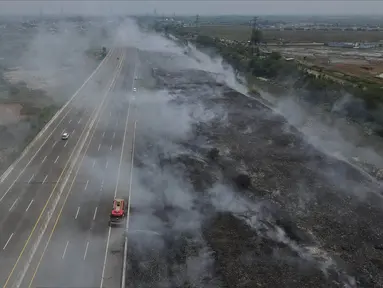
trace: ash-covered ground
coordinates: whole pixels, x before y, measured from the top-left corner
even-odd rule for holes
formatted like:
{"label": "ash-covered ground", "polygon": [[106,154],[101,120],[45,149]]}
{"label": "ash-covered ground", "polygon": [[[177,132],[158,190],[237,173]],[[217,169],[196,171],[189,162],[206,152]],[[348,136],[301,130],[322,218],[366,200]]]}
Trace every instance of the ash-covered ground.
{"label": "ash-covered ground", "polygon": [[135,166],[131,204],[132,210],[129,226],[128,276],[127,287],[371,287],[383,287],[383,225],[382,200],[379,185],[349,165],[319,152],[306,142],[303,136],[280,116],[258,102],[230,88],[215,74],[200,70],[187,64],[186,56],[140,51],[140,79],[136,82],[140,87],[135,100],[139,111],[135,150]]}

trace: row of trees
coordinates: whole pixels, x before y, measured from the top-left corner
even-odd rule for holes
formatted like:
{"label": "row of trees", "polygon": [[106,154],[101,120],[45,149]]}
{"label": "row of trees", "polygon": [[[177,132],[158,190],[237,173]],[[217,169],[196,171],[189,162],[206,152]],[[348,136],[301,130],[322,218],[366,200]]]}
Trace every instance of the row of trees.
{"label": "row of trees", "polygon": [[250,73],[257,77],[265,77],[275,79],[279,78],[283,75],[290,75],[293,71],[297,71],[296,66],[286,62],[278,52],[272,52],[268,54],[261,53],[259,48],[255,45],[261,41],[260,31],[255,38],[252,38],[253,43],[250,42],[249,45],[238,42],[234,42],[229,44],[220,40],[220,39],[211,37],[204,35],[199,35],[194,39],[198,48],[213,48],[236,70],[243,73]]}

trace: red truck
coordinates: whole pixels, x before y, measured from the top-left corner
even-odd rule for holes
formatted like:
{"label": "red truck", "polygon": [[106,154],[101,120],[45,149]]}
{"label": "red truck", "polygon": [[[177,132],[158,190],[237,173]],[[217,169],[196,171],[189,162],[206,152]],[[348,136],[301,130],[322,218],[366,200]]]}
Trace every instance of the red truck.
{"label": "red truck", "polygon": [[110,215],[109,225],[112,226],[122,224],[125,217],[125,201],[122,199],[114,199],[113,204],[113,208]]}

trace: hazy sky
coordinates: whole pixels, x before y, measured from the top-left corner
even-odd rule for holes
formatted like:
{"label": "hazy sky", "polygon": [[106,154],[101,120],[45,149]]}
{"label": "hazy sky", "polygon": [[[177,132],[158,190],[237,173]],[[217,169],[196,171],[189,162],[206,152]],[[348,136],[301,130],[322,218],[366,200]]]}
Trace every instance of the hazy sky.
{"label": "hazy sky", "polygon": [[164,1],[98,1],[56,1],[52,0],[48,1],[21,1],[17,0],[9,1],[4,1],[0,0],[0,14],[33,14],[40,13],[41,9],[44,14],[65,12],[63,13],[102,14],[118,13],[135,14],[152,13],[156,9],[158,14],[165,13],[169,14],[173,13],[180,14],[244,14],[251,15],[274,14],[376,14],[383,14],[383,1],[350,0],[338,1],[325,0],[319,1],[310,0],[292,1],[287,0],[273,1],[257,1],[253,0],[243,1],[222,1],[218,0],[214,1],[205,1],[201,0],[187,1],[182,0]]}

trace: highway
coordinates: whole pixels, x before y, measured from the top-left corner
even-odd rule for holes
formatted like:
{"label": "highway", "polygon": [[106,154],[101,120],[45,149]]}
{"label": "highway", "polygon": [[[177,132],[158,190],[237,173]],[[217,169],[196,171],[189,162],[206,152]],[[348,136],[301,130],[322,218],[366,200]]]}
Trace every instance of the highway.
{"label": "highway", "polygon": [[[108,225],[108,218],[114,197],[129,198],[131,167],[136,124],[134,120],[135,107],[133,103],[132,90],[136,71],[137,51],[132,48],[115,48],[78,92],[70,103],[34,143],[9,173],[4,176],[0,185],[0,287],[119,287],[121,273],[123,227],[111,229]],[[68,131],[70,135],[68,141],[61,140],[62,131]]]}

